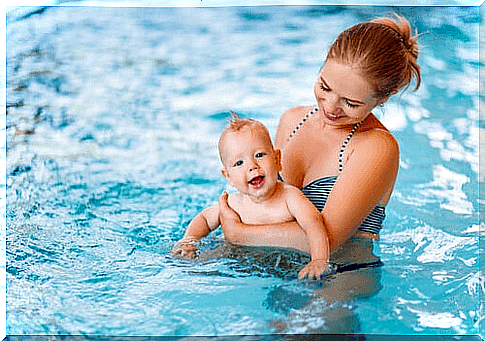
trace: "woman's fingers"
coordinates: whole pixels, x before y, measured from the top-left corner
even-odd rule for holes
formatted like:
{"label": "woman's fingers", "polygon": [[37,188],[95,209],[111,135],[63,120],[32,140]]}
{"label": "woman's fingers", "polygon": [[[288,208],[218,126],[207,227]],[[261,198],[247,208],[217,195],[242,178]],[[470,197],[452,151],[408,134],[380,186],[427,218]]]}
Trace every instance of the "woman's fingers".
{"label": "woman's fingers", "polygon": [[220,196],[218,201],[219,205],[219,212],[221,221],[221,225],[228,223],[230,221],[240,221],[240,218],[238,214],[229,206],[228,201],[228,196],[227,192],[224,191]]}
{"label": "woman's fingers", "polygon": [[228,199],[228,195],[227,192],[224,191],[220,196],[218,200],[220,213],[223,216],[227,214],[230,214],[231,209],[228,204],[227,199]]}

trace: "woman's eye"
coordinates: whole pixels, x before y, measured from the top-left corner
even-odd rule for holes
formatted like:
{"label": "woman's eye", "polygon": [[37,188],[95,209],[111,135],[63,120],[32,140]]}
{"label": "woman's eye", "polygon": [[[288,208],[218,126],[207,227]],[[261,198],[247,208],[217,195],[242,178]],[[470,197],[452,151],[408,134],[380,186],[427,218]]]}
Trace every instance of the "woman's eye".
{"label": "woman's eye", "polygon": [[234,165],[236,167],[241,166],[243,163],[243,161],[241,160],[237,161],[236,161]]}
{"label": "woman's eye", "polygon": [[355,108],[359,107],[359,105],[350,103],[351,102],[346,101],[346,105],[350,108]]}
{"label": "woman's eye", "polygon": [[331,89],[327,88],[323,83],[321,85],[320,83],[320,88],[324,91],[328,91]]}

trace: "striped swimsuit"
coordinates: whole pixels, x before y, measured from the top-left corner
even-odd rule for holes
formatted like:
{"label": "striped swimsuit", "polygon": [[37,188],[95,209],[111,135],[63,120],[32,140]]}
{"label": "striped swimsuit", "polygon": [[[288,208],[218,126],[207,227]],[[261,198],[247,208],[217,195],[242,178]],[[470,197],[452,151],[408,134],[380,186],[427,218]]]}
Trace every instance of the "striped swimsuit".
{"label": "striped swimsuit", "polygon": [[[306,197],[310,200],[319,211],[323,209],[330,193],[334,185],[338,178],[338,176],[328,176],[315,180],[301,188],[301,190]],[[358,228],[359,231],[367,232],[375,234],[379,234],[385,217],[385,206],[376,205]],[[343,171],[343,155],[346,147],[351,138],[362,122],[355,124],[353,128],[342,145],[339,156],[339,172]],[[290,135],[288,140],[297,132],[306,120],[319,109],[315,108],[310,111]]]}

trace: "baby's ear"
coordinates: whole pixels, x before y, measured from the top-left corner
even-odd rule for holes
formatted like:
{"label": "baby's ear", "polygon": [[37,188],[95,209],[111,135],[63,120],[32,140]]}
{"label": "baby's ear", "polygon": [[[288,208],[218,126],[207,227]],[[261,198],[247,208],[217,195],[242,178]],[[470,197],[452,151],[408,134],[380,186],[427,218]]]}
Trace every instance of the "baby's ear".
{"label": "baby's ear", "polygon": [[227,172],[225,168],[222,168],[221,171],[221,173],[223,176],[229,183],[229,184],[233,185],[232,184],[230,180],[229,174]]}
{"label": "baby's ear", "polygon": [[276,149],[274,150],[275,154],[275,157],[276,163],[278,167],[277,168],[279,173],[282,169],[281,158],[281,151],[280,149]]}

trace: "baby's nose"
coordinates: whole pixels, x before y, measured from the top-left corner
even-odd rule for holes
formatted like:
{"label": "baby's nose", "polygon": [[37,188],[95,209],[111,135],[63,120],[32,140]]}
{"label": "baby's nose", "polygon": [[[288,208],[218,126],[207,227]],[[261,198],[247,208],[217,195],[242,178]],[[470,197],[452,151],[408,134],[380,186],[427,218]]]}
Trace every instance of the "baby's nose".
{"label": "baby's nose", "polygon": [[259,167],[258,163],[253,160],[249,166],[249,171],[253,171],[257,169],[259,169]]}

